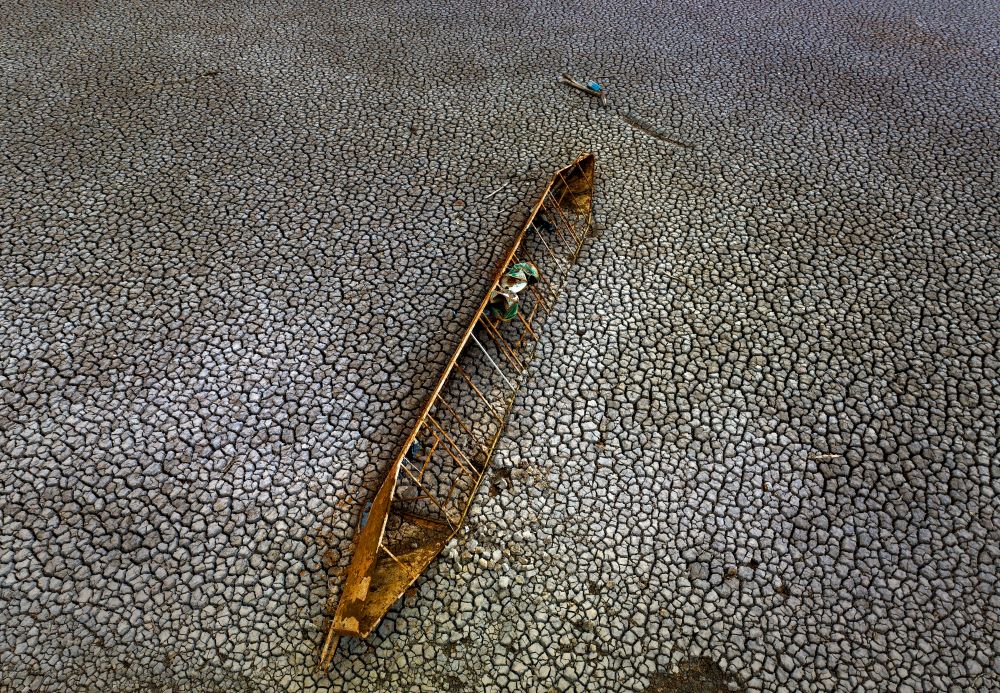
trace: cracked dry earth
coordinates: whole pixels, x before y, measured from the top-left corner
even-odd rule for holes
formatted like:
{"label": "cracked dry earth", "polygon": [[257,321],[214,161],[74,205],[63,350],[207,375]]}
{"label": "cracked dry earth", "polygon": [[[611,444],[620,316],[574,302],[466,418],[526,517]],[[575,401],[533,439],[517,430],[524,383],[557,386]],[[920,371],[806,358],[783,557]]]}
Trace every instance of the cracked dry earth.
{"label": "cracked dry earth", "polygon": [[[987,2],[475,2],[5,2],[0,58],[0,690],[350,691],[998,690],[998,357],[997,15]],[[587,149],[598,153],[597,229],[550,320],[503,443],[464,533],[367,643],[345,642],[329,676],[313,672],[326,600],[335,598],[363,493],[395,454],[505,246],[551,172]],[[554,81],[562,70],[603,80],[612,88],[610,110]],[[655,124],[680,147],[631,127],[621,115]]]}

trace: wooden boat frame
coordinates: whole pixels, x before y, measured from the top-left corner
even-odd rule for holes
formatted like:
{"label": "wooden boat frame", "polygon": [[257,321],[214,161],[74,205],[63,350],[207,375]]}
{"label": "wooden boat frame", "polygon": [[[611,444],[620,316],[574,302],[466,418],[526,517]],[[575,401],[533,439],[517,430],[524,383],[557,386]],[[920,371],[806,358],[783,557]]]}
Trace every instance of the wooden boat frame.
{"label": "wooden boat frame", "polygon": [[[499,264],[484,296],[372,500],[365,507],[337,605],[328,622],[318,662],[322,671],[329,668],[342,636],[368,638],[395,602],[413,585],[461,527],[485,475],[519,389],[517,385],[537,345],[539,318],[548,314],[593,225],[593,193],[596,156],[589,152],[555,173]],[[543,267],[541,281],[527,289],[524,304],[516,317],[506,324],[490,313],[490,301],[512,263],[533,262]],[[500,399],[489,395],[460,361],[473,346],[508,388]],[[456,383],[467,389],[470,401],[491,421],[488,434],[477,434],[474,420],[460,415],[461,406],[447,401],[442,393]],[[453,428],[450,434],[443,420],[446,414]],[[420,505],[424,511],[414,512],[413,506]],[[422,447],[420,438],[429,439]]]}

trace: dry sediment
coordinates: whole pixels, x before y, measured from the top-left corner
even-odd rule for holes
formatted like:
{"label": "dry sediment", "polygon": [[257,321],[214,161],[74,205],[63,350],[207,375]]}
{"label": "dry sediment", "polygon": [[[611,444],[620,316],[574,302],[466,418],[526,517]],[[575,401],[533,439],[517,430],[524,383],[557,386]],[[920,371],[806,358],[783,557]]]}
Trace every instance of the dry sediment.
{"label": "dry sediment", "polygon": [[[699,663],[749,690],[996,690],[997,682],[998,309],[997,174],[997,19],[986,3],[741,4],[737,3],[544,4],[410,3],[152,3],[10,3],[0,10],[0,452],[4,496],[0,524],[0,687],[15,690],[420,690],[646,690]],[[391,459],[505,245],[550,172],[589,148],[599,155],[598,237],[589,243],[545,332],[531,375],[468,531],[368,645],[354,645],[329,679],[313,674],[330,569],[346,564],[359,493]],[[565,70],[610,85],[612,102],[690,148],[654,140],[554,79]]]}

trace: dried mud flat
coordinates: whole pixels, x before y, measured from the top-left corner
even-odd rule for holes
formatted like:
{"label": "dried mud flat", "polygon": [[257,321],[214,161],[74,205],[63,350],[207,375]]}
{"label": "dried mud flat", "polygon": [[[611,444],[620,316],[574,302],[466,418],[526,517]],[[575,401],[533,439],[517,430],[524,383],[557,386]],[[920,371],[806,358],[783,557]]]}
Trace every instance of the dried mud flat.
{"label": "dried mud flat", "polygon": [[[997,16],[988,3],[477,3],[153,2],[5,3],[0,15],[0,482],[0,689],[45,691],[506,690],[994,690],[998,689],[998,356]],[[335,599],[362,493],[392,458],[507,242],[549,174],[587,149],[599,156],[598,225],[551,320],[468,530],[367,643],[346,644],[329,675],[313,671],[326,600]],[[611,109],[555,82],[564,70],[610,86]]]}

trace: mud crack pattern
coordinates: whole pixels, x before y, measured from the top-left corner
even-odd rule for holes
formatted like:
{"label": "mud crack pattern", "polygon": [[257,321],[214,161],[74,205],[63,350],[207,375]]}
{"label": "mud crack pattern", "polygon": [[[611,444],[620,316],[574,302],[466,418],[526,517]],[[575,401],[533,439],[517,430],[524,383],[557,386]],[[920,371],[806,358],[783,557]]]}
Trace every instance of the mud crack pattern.
{"label": "mud crack pattern", "polygon": [[[536,2],[98,2],[5,2],[0,40],[0,598],[0,688],[7,690],[558,690],[654,691],[698,671],[747,690],[996,690],[998,686],[998,353],[997,16],[988,2]],[[348,644],[329,677],[312,672],[325,602],[335,596],[361,494],[393,456],[506,243],[550,172],[590,148],[599,155],[598,226],[553,317],[468,530],[368,644]],[[610,86],[611,110],[555,82],[563,70]],[[661,141],[626,123],[618,111],[656,127]]]}

